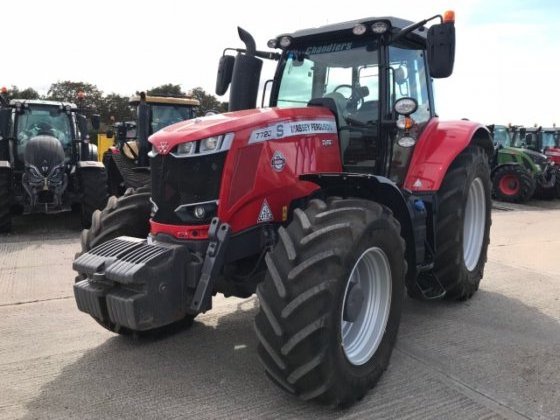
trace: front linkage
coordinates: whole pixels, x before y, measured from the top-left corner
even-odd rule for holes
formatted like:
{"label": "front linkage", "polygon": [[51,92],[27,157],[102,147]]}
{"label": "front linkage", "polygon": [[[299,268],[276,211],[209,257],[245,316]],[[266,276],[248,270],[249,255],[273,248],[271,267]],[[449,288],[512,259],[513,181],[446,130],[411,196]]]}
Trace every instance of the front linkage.
{"label": "front linkage", "polygon": [[197,253],[189,251],[185,246],[151,239],[144,240],[130,237],[120,237],[104,243],[83,254],[74,261],[73,268],[87,277],[74,285],[75,298],[79,309],[90,314],[100,322],[115,329],[125,328],[135,331],[143,331],[152,330],[211,309],[212,305],[211,299],[215,281],[225,261],[225,253],[230,235],[230,226],[226,223],[220,223],[217,217],[211,221],[208,245],[204,259]]}

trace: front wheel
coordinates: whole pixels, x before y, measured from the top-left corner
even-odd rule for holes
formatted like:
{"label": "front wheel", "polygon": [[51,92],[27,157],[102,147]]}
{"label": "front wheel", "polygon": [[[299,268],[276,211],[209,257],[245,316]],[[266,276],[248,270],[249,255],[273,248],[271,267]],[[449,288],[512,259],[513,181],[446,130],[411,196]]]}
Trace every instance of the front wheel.
{"label": "front wheel", "polygon": [[332,199],[327,202],[312,200],[305,211],[296,208],[293,222],[279,230],[280,241],[266,259],[268,273],[257,289],[261,309],[255,319],[256,333],[259,341],[258,352],[267,373],[277,385],[304,400],[313,400],[332,405],[349,405],[362,397],[379,379],[388,364],[395,341],[400,320],[406,265],[404,258],[404,242],[400,236],[400,225],[387,208],[371,201],[354,199]]}
{"label": "front wheel", "polygon": [[493,175],[493,194],[497,200],[505,202],[524,203],[531,199],[536,189],[536,184],[533,176],[522,166],[513,164],[507,164],[497,167]]}

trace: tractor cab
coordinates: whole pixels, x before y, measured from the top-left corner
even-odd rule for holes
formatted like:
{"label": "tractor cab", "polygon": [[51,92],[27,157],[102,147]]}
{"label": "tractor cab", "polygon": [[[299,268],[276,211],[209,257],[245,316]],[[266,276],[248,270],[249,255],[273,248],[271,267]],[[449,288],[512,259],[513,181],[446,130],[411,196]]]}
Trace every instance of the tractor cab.
{"label": "tractor cab", "polygon": [[194,118],[200,102],[194,98],[153,96],[147,95],[143,92],[139,95],[132,97],[129,103],[134,117],[133,121],[116,122],[113,130],[108,131],[107,138],[115,137],[115,145],[103,154],[103,162],[109,170],[109,187],[112,194],[121,195],[129,187],[137,188],[143,186],[149,185],[148,158],[149,147],[148,137],[158,131],[172,124]]}
{"label": "tractor cab", "polygon": [[427,29],[423,26],[429,19],[416,24],[393,17],[363,19],[280,35],[268,42],[268,46],[281,50],[280,54],[266,53],[254,50],[254,42],[246,32],[240,29],[241,38],[249,47],[235,57],[226,54],[221,59],[216,93],[225,93],[230,79],[235,83],[230,91],[230,111],[254,106],[256,98],[248,96],[255,91],[254,86],[238,86],[246,81],[240,74],[253,74],[260,69],[261,61],[258,57],[278,59],[275,77],[267,83],[270,98],[270,106],[280,108],[318,106],[326,107],[334,114],[343,168],[348,172],[383,175],[402,186],[414,147],[421,133],[435,114],[431,77],[448,77],[453,69],[455,40],[452,14],[448,14],[443,22]]}
{"label": "tractor cab", "polygon": [[557,165],[560,165],[560,129],[554,126],[547,128],[542,128],[540,132],[539,141],[539,145],[543,153],[551,160]]}

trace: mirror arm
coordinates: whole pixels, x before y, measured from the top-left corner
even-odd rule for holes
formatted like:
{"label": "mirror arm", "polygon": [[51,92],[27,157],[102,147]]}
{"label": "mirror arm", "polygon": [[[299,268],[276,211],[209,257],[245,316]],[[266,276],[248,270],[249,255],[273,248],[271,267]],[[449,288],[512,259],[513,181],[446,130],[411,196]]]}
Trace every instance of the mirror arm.
{"label": "mirror arm", "polygon": [[391,43],[395,42],[404,37],[415,30],[423,26],[428,22],[434,19],[439,18],[441,23],[442,21],[443,23],[443,17],[439,14],[410,25],[404,28],[399,32],[394,35],[391,40]]}
{"label": "mirror arm", "polygon": [[[254,56],[261,58],[278,61],[281,57],[280,53],[262,51],[256,50],[254,54]],[[228,51],[234,51],[238,53],[242,53],[247,54],[247,50],[246,49],[238,48],[227,48],[223,50],[223,55],[226,55],[227,50]]]}

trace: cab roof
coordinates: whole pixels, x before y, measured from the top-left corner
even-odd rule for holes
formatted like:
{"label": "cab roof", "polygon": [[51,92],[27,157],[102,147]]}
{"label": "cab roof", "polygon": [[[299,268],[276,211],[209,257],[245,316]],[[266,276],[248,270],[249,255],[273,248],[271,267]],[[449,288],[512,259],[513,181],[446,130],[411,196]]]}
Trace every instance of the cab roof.
{"label": "cab roof", "polygon": [[[152,96],[146,95],[146,103],[153,104],[168,104],[186,106],[198,106],[201,104],[197,99],[185,97],[174,97]],[[137,105],[140,101],[140,96],[134,96],[130,98],[130,105]]]}
{"label": "cab roof", "polygon": [[17,103],[32,105],[54,106],[58,107],[62,106],[64,107],[69,106],[73,109],[77,107],[74,103],[58,101],[43,100],[33,99],[34,100],[27,99],[16,99],[10,99],[10,105],[14,105]]}
{"label": "cab roof", "polygon": [[[411,21],[391,16],[387,16],[383,17],[370,17],[321,26],[313,28],[304,29],[291,33],[285,33],[278,36],[277,39],[283,36],[288,36],[295,39],[313,36],[318,36],[336,32],[347,31],[351,32],[355,25],[360,24],[360,23],[368,26],[377,21],[389,21],[393,30],[400,30],[415,23]],[[421,27],[411,33],[420,37],[425,40],[427,37],[427,31],[425,27]]]}

